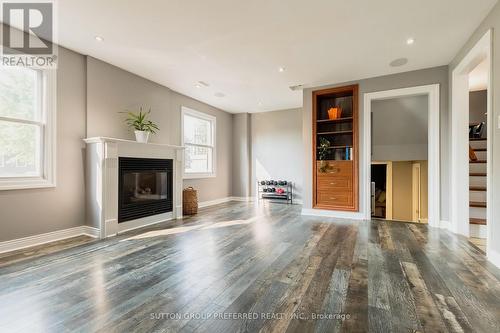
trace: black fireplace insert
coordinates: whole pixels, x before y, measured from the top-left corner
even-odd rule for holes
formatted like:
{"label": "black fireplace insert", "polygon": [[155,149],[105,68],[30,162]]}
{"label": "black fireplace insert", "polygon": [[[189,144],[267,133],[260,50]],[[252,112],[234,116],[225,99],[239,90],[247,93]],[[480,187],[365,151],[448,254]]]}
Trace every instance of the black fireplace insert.
{"label": "black fireplace insert", "polygon": [[171,212],[173,203],[173,161],[170,159],[161,159],[139,158],[119,157],[119,188],[118,221],[119,223],[154,215]]}

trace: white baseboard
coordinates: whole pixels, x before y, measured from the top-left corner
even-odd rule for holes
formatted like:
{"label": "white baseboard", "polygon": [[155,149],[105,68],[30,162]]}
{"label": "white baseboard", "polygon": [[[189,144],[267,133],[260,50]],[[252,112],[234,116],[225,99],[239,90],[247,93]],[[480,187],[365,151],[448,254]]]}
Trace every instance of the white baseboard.
{"label": "white baseboard", "polygon": [[471,224],[470,227],[470,237],[481,238],[487,238],[487,226],[485,225],[477,225]]}
{"label": "white baseboard", "polygon": [[100,234],[100,230],[98,228],[87,226],[84,226],[80,227],[83,231],[83,235],[86,235],[95,238],[99,238]]}
{"label": "white baseboard", "polygon": [[487,255],[487,259],[493,264],[497,267],[500,268],[500,253],[496,251],[489,249],[488,248]]}
{"label": "white baseboard", "polygon": [[441,220],[439,224],[439,228],[444,229],[446,229],[452,231],[452,226],[450,222],[451,221]]}
{"label": "white baseboard", "polygon": [[348,219],[359,220],[363,220],[364,218],[364,214],[360,212],[348,212],[336,211],[326,210],[316,209],[302,208],[301,214],[303,215],[314,216],[329,217],[338,218]]}
{"label": "white baseboard", "polygon": [[201,202],[198,203],[198,207],[201,208],[207,207],[224,203],[231,201],[232,200],[231,198],[233,197],[223,197],[225,198],[221,198],[213,200]]}
{"label": "white baseboard", "polygon": [[253,197],[236,197],[232,196],[234,197],[230,197],[230,201],[247,202],[251,202],[255,201],[255,198]]}
{"label": "white baseboard", "polygon": [[47,233],[11,240],[0,242],[0,253],[8,252],[26,248],[61,240],[78,236],[85,235],[95,238],[99,237],[99,229],[88,226],[79,226],[73,228],[65,229]]}

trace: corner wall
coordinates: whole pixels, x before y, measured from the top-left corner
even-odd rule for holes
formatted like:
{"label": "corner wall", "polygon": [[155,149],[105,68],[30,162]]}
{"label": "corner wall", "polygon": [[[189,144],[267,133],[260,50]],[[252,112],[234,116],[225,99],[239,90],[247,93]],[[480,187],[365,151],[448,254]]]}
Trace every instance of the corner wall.
{"label": "corner wall", "polygon": [[232,142],[232,151],[233,155],[232,164],[232,196],[246,198],[251,196],[251,125],[250,114],[246,113],[232,114],[232,129],[233,133]]}

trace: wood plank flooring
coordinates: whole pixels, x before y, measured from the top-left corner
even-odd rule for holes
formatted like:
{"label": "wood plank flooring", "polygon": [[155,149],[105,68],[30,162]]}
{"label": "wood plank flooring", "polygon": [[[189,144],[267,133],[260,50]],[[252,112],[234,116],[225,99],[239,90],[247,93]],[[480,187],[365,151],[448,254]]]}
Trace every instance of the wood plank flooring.
{"label": "wood plank flooring", "polygon": [[75,247],[23,260],[26,256],[0,258],[0,332],[369,332],[497,332],[500,325],[500,271],[487,262],[483,252],[465,238],[440,230],[428,229],[426,225],[381,221],[356,221],[300,216],[300,206],[269,204],[259,207],[249,203],[228,203],[200,210],[197,216],[169,225],[158,225],[124,234],[104,241],[86,242],[79,240]]}

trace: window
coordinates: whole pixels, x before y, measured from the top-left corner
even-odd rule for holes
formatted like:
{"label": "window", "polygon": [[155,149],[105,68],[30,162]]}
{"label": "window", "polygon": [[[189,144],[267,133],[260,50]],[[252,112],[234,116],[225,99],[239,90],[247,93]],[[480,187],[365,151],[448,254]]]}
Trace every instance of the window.
{"label": "window", "polygon": [[54,161],[55,157],[55,105],[54,101],[55,87],[54,72],[46,70],[40,70],[23,67],[17,67],[1,66],[0,71],[0,189],[11,189],[45,187],[54,186],[55,165]]}
{"label": "window", "polygon": [[216,118],[206,114],[183,107],[182,110],[182,143],[185,147],[184,170],[184,178],[196,178],[215,177],[215,136]]}

